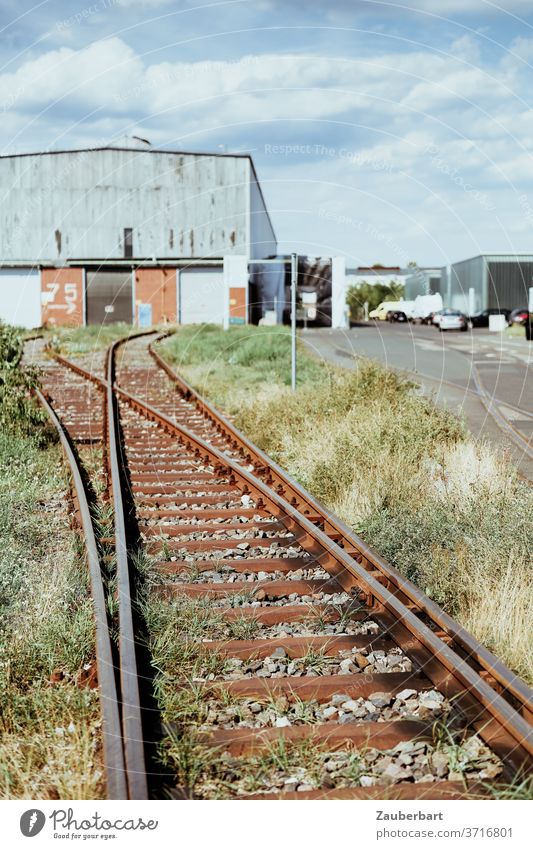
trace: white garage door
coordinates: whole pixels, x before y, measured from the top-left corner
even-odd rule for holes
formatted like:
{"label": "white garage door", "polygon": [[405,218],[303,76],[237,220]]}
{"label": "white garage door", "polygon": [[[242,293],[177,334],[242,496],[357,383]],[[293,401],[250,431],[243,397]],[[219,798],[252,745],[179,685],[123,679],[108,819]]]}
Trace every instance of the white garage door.
{"label": "white garage door", "polygon": [[219,268],[199,268],[180,271],[180,320],[181,324],[200,323],[211,323],[222,324],[224,316],[224,283],[223,270]]}
{"label": "white garage door", "polygon": [[30,328],[38,327],[41,323],[41,296],[40,271],[25,268],[17,269],[0,269],[0,318],[4,323]]}

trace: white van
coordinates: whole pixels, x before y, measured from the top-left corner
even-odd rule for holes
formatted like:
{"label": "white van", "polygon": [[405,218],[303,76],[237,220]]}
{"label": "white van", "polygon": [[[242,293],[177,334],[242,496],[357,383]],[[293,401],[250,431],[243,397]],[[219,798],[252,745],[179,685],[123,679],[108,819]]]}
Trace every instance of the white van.
{"label": "white van", "polygon": [[443,309],[443,301],[440,293],[428,295],[418,295],[415,300],[411,316],[413,320],[423,322],[432,314],[438,312]]}

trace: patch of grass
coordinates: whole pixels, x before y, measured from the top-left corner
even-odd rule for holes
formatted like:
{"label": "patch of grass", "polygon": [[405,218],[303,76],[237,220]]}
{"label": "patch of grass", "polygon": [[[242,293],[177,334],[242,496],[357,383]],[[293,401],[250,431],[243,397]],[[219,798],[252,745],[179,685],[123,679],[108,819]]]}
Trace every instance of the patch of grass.
{"label": "patch of grass", "polygon": [[484,788],[486,792],[496,799],[504,799],[520,801],[533,800],[533,777],[531,776],[528,778],[520,778],[510,784],[506,784],[500,783],[484,784]]}
{"label": "patch of grass", "polygon": [[243,616],[233,620],[228,620],[227,625],[229,639],[238,640],[252,640],[258,637],[258,633],[261,629],[261,626],[258,620],[250,617]]}
{"label": "patch of grass", "polygon": [[8,686],[2,692],[0,718],[0,799],[93,799],[102,797],[102,765],[100,761],[100,711],[97,691],[78,688],[69,683],[50,687],[34,682],[31,688],[23,694],[18,690]]}
{"label": "patch of grass", "polygon": [[263,790],[273,783],[283,786],[283,778],[295,771],[306,776],[315,786],[319,786],[322,768],[326,755],[318,745],[308,740],[296,743],[287,743],[282,737],[256,755],[234,758],[216,748],[205,746],[197,733],[182,734],[171,728],[162,748],[162,758],[165,766],[170,767],[176,776],[178,786],[183,788],[189,795],[193,794],[200,798],[213,799],[222,799]]}
{"label": "patch of grass", "polygon": [[[178,332],[162,343],[161,352],[181,373],[201,391],[205,391],[217,403],[221,403],[230,414],[253,402],[258,395],[262,397],[274,397],[290,384],[291,364],[290,331],[284,327],[235,327],[225,331],[214,325],[180,327]],[[300,361],[298,384],[328,382],[329,367],[305,355]],[[231,382],[227,378],[231,372]]]}
{"label": "patch of grass", "polygon": [[221,615],[207,598],[194,599],[179,596],[170,603],[149,596],[143,605],[144,618],[149,632],[152,636],[150,643],[152,664],[159,674],[156,684],[158,688],[160,705],[165,712],[167,697],[178,681],[187,680],[194,683],[195,679],[203,679],[219,677],[227,668],[227,658],[208,648],[201,642],[205,638],[212,638],[222,623]]}
{"label": "patch of grass", "polygon": [[43,329],[43,335],[56,351],[66,356],[71,355],[89,353],[95,351],[104,351],[114,340],[127,336],[136,331],[132,325],[122,322],[113,324],[95,325],[83,327],[53,327]]}
{"label": "patch of grass", "polygon": [[61,455],[56,445],[39,450],[34,441],[2,431],[0,435],[0,609],[2,625],[0,635],[0,795],[4,798],[100,798],[104,793],[100,752],[99,707],[96,693],[79,687],[77,679],[84,666],[93,662],[94,634],[92,607],[88,592],[88,577],[81,544],[70,528],[65,508],[68,491]]}
{"label": "patch of grass", "polygon": [[533,603],[533,575],[530,545],[533,528],[533,493],[490,448],[467,442],[445,453],[439,468],[427,469],[419,478],[418,491],[412,486],[402,501],[395,499],[383,510],[369,515],[363,523],[363,534],[378,550],[455,617],[527,681],[533,681],[533,660],[531,640],[531,611]]}

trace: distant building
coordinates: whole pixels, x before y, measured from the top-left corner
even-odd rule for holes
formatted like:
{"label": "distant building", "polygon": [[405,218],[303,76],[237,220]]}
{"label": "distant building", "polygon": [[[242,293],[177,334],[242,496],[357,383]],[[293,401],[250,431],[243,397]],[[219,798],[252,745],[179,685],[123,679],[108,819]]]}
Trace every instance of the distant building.
{"label": "distant building", "polygon": [[406,300],[414,300],[418,295],[443,294],[441,283],[441,269],[437,268],[416,267],[407,277],[405,281],[405,291],[404,296]]}
{"label": "distant building", "polygon": [[446,296],[442,295],[446,305],[469,314],[486,309],[492,308],[511,309],[528,306],[529,288],[533,286],[533,254],[484,254],[455,263],[444,269],[446,276],[445,282]]}
{"label": "distant building", "polygon": [[373,266],[370,267],[360,266],[358,268],[346,268],[346,286],[357,285],[364,282],[375,284],[389,285],[394,282],[404,284],[407,278],[413,271],[408,268],[395,267]]}
{"label": "distant building", "polygon": [[93,324],[120,320],[149,324],[165,321],[196,322],[248,321],[248,261],[277,255],[276,238],[252,160],[248,154],[196,153],[155,149],[144,139],[130,138],[106,147],[0,156],[0,189],[3,201],[0,212],[0,319],[30,327],[46,322],[62,324]]}

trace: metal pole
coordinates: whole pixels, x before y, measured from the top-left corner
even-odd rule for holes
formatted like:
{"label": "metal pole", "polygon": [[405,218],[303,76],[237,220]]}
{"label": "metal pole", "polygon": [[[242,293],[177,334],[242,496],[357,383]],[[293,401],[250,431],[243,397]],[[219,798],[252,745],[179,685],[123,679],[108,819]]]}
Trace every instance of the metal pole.
{"label": "metal pole", "polygon": [[297,254],[292,252],[291,257],[291,387],[294,392],[296,388],[296,323],[297,267]]}

